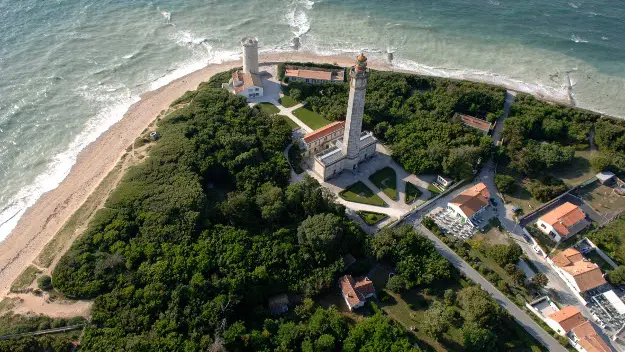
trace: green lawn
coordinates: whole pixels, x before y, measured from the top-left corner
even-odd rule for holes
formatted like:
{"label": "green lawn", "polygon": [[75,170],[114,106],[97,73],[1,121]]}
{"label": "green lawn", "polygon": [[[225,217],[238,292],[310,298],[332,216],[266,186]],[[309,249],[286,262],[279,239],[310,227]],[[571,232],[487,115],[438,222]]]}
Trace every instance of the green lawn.
{"label": "green lawn", "polygon": [[431,199],[437,196],[442,192],[432,184],[430,183],[427,188],[431,193],[429,199]]}
{"label": "green lawn", "polygon": [[305,124],[314,130],[318,129],[330,123],[331,122],[327,120],[320,115],[304,107],[302,107],[293,111],[293,114]]}
{"label": "green lawn", "polygon": [[298,102],[289,96],[288,95],[284,95],[279,101],[281,105],[287,108],[289,108],[299,104]]}
{"label": "green lawn", "polygon": [[299,128],[299,125],[292,120],[292,119],[287,116],[283,115],[277,115],[279,116],[286,121],[288,125],[294,129],[297,128]]}
{"label": "green lawn", "polygon": [[378,213],[372,212],[363,211],[359,211],[357,212],[361,219],[363,219],[367,225],[374,225],[384,220],[389,217],[385,214]]}
{"label": "green lawn", "polygon": [[393,200],[397,200],[396,180],[397,178],[395,170],[390,167],[386,167],[377,171],[369,177],[372,183],[374,184],[381,190],[390,198]]}
{"label": "green lawn", "polygon": [[596,175],[596,172],[591,169],[590,162],[591,158],[596,155],[601,155],[601,153],[596,151],[591,151],[576,151],[574,158],[570,164],[566,165],[566,167],[557,168],[549,173],[556,177],[562,179],[567,186],[572,187],[576,186]]}
{"label": "green lawn", "polygon": [[594,250],[584,255],[587,258],[593,263],[597,264],[601,269],[602,272],[605,273],[608,271],[611,271],[615,269],[606,261],[595,251]]}
{"label": "green lawn", "polygon": [[270,115],[276,114],[280,111],[277,107],[270,103],[261,103],[257,104],[262,111]]}
{"label": "green lawn", "polygon": [[416,199],[420,197],[422,193],[417,186],[409,182],[406,182],[406,193],[405,202],[406,204],[410,204]]}
{"label": "green lawn", "polygon": [[363,183],[360,180],[339,193],[340,197],[347,201],[377,206],[386,207],[387,205],[385,202]]}

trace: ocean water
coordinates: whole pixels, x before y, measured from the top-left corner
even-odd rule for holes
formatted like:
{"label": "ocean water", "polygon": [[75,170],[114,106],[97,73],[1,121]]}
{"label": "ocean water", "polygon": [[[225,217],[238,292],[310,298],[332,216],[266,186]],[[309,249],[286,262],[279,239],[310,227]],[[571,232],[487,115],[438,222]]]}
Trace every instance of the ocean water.
{"label": "ocean water", "polygon": [[621,0],[393,0],[383,1],[361,0],[164,0],[160,1],[126,0],[0,0],[0,181],[0,240],[8,234],[24,211],[44,193],[56,187],[68,173],[79,151],[122,117],[127,108],[143,94],[207,64],[236,58],[240,52],[238,40],[250,34],[259,38],[262,52],[290,50],[292,38],[300,37],[302,49],[324,55],[363,51],[383,59],[386,52],[394,52],[396,67],[416,69],[440,76],[477,79],[552,96],[565,96],[570,88],[577,106],[625,117],[625,3]]}

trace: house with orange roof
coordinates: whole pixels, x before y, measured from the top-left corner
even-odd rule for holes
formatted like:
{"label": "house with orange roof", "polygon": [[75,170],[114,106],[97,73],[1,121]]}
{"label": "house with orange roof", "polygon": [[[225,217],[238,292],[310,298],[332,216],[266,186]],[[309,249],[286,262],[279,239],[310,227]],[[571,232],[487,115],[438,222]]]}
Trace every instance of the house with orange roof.
{"label": "house with orange roof", "polygon": [[554,257],[550,259],[556,271],[563,279],[569,288],[573,290],[580,301],[585,304],[587,303],[580,295],[597,288],[607,283],[598,265],[584,259],[582,255],[577,249],[569,248],[559,253]]}
{"label": "house with orange roof", "polygon": [[314,67],[309,67],[287,66],[285,70],[285,78],[289,81],[300,81],[312,84],[335,83],[339,83],[344,82],[345,76],[344,69],[333,69]]}
{"label": "house with orange roof", "polygon": [[581,313],[578,308],[572,306],[568,306],[547,316],[548,321],[548,325],[553,329],[560,335],[564,336],[576,326],[582,323],[586,320]]}
{"label": "house with orange roof", "polygon": [[492,126],[492,124],[487,121],[468,115],[456,113],[454,117],[467,126],[478,130],[485,134],[488,134]]}
{"label": "house with orange roof", "polygon": [[586,218],[586,214],[576,205],[569,202],[566,202],[543,216],[538,220],[536,224],[539,230],[547,235],[551,236],[556,241],[560,241],[576,234],[587,227],[590,223]]}
{"label": "house with orange roof", "polygon": [[463,222],[468,222],[472,223],[472,219],[488,207],[491,196],[485,184],[483,183],[479,183],[467,189],[457,196],[452,199],[448,204],[448,209],[452,210],[458,217],[461,217]]}
{"label": "house with orange roof", "polygon": [[339,287],[347,305],[350,310],[356,309],[363,306],[368,298],[375,296],[375,288],[372,281],[365,277],[355,279],[350,275],[345,275],[339,279]]}
{"label": "house with orange roof", "polygon": [[309,133],[303,136],[302,141],[303,142],[302,147],[306,156],[316,154],[333,146],[333,142],[339,138],[342,137],[345,129],[345,121],[337,121]]}
{"label": "house with orange roof", "polygon": [[577,344],[578,344],[577,349],[583,352],[611,352],[612,350],[608,345],[601,337],[597,332],[590,321],[586,321],[572,328],[571,333],[572,340]]}

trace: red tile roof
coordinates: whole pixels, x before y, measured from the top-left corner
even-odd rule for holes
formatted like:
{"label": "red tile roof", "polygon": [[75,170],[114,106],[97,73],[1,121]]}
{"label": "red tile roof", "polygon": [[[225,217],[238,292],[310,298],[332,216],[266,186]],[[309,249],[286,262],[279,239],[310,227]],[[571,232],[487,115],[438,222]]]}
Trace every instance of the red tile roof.
{"label": "red tile roof", "polygon": [[370,280],[366,277],[365,277],[356,281],[355,285],[355,289],[366,297],[375,294],[375,288],[372,281]]}
{"label": "red tile roof", "polygon": [[490,130],[491,125],[492,124],[487,121],[467,115],[457,113],[456,116],[458,116],[461,121],[465,124],[471,127],[487,132]]}
{"label": "red tile roof", "polygon": [[313,79],[331,81],[343,81],[343,69],[335,70],[319,68],[308,68],[288,67],[285,72],[285,77],[295,77],[305,79]]}
{"label": "red tile roof", "polygon": [[340,278],[340,287],[343,295],[346,299],[350,307],[350,308],[365,300],[364,296],[356,290],[354,286],[355,282],[351,275],[347,275]]}
{"label": "red tile roof", "polygon": [[562,269],[569,273],[574,279],[581,292],[585,292],[607,283],[598,265],[587,261],[579,261],[571,265],[563,267]]}
{"label": "red tile roof", "polygon": [[350,275],[345,275],[339,279],[339,282],[342,293],[348,302],[350,309],[354,306],[360,303],[365,301],[366,297],[375,294],[375,289],[373,284],[371,280],[366,277],[360,278],[356,280]]}
{"label": "red tile roof", "polygon": [[306,143],[309,144],[315,141],[333,133],[341,129],[344,129],[345,123],[344,121],[337,121],[316,130],[305,135],[303,138]]}
{"label": "red tile roof", "polygon": [[578,343],[588,352],[611,352],[610,348],[598,334],[590,322],[586,320],[586,322],[579,325],[573,328],[572,331],[577,337],[579,339]]}
{"label": "red tile roof", "polygon": [[468,217],[470,217],[482,208],[488,205],[488,200],[491,196],[485,184],[484,183],[480,183],[476,185],[469,188],[451,200],[450,203],[457,205],[464,213]]}
{"label": "red tile roof", "polygon": [[558,234],[563,237],[569,235],[569,230],[572,226],[585,219],[585,214],[579,207],[569,202],[567,202],[541,217],[539,220],[551,225]]}
{"label": "red tile roof", "polygon": [[567,306],[561,310],[553,313],[547,317],[555,321],[563,328],[566,333],[576,326],[586,321],[579,310],[573,306]]}
{"label": "red tile roof", "polygon": [[566,266],[571,265],[576,262],[583,260],[583,256],[577,249],[569,248],[557,254],[552,260],[556,265],[562,268]]}
{"label": "red tile roof", "polygon": [[[236,93],[240,93],[245,90],[251,87],[263,87],[262,82],[259,76],[255,74],[245,73],[241,71],[235,71],[232,76],[234,89]],[[242,84],[236,86],[236,83],[241,82]]]}

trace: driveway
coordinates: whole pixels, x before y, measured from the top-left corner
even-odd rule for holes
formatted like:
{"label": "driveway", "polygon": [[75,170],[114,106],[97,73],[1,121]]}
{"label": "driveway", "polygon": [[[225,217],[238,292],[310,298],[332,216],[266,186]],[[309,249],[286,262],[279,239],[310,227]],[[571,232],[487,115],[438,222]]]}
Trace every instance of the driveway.
{"label": "driveway", "polygon": [[507,310],[518,323],[530,334],[550,351],[567,351],[564,347],[533,320],[522,310],[512,302],[468,264],[429,230],[420,225],[415,225],[416,228],[433,241],[435,247],[440,254],[447,259],[459,270],[467,277],[479,285],[493,297],[503,308]]}

